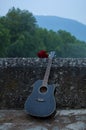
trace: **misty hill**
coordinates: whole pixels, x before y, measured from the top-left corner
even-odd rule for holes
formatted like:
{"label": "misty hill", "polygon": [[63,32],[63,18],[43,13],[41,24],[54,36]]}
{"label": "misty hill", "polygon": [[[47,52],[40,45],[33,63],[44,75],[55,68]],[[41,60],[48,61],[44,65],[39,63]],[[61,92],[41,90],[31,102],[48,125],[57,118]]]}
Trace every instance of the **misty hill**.
{"label": "misty hill", "polygon": [[73,35],[78,39],[82,41],[86,41],[86,25],[83,24],[74,20],[63,18],[62,18],[55,16],[35,16],[35,17],[37,21],[37,25],[38,23],[39,27],[45,28],[49,30],[52,29],[53,31],[57,31],[61,29],[62,30],[64,30],[71,33]]}

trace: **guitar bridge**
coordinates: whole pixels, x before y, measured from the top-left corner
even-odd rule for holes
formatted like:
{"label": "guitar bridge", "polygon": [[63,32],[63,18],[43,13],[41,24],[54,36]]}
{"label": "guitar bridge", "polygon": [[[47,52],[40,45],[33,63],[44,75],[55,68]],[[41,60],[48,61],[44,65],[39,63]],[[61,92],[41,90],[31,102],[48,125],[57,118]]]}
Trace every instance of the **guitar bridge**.
{"label": "guitar bridge", "polygon": [[36,101],[40,102],[44,102],[45,100],[42,98],[37,98]]}

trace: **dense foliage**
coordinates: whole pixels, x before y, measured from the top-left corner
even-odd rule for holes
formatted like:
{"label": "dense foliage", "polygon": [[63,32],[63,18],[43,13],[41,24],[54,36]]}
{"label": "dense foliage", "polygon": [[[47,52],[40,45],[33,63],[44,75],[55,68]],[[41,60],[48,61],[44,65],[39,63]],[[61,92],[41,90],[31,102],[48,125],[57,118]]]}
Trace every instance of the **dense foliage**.
{"label": "dense foliage", "polygon": [[38,51],[41,50],[47,50],[48,52],[52,50],[55,50],[57,55],[57,57],[86,57],[86,43],[78,40],[68,32],[60,30],[58,32],[54,32],[54,31],[41,28],[36,24],[36,20],[34,16],[29,11],[17,9],[14,8],[10,9],[6,15],[7,16],[4,16],[0,17],[0,57],[35,57]]}

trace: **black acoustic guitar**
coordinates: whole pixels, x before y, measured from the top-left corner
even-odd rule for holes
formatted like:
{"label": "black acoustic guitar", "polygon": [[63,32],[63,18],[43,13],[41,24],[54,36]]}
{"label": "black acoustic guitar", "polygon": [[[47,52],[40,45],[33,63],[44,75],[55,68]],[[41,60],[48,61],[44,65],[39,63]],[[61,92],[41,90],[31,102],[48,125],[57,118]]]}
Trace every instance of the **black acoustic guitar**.
{"label": "black acoustic guitar", "polygon": [[37,80],[34,84],[33,90],[31,94],[27,99],[25,103],[25,110],[27,114],[38,117],[46,117],[50,116],[55,112],[56,108],[56,103],[54,94],[55,90],[55,86],[54,85],[50,85],[48,84],[48,80],[49,76],[52,63],[52,60],[55,54],[55,53],[56,52],[52,51],[49,56],[49,60],[48,63],[44,77],[44,80]]}

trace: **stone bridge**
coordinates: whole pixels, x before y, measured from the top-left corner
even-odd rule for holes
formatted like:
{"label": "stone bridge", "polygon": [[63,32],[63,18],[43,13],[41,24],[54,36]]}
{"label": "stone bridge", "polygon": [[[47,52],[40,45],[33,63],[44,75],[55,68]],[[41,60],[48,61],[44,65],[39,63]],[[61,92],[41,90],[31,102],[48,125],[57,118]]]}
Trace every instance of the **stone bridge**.
{"label": "stone bridge", "polygon": [[35,82],[39,79],[43,79],[47,65],[48,61],[48,59],[31,58],[0,58],[0,110],[0,130],[16,130],[14,129],[23,130],[86,130],[86,78],[86,58],[57,58],[53,59],[52,67],[51,69],[48,83],[50,84],[54,84],[56,87],[56,93],[55,93],[57,108],[57,112],[54,118],[52,119],[39,120],[31,117],[27,118],[23,110],[24,108],[24,104],[27,97],[32,91]]}

